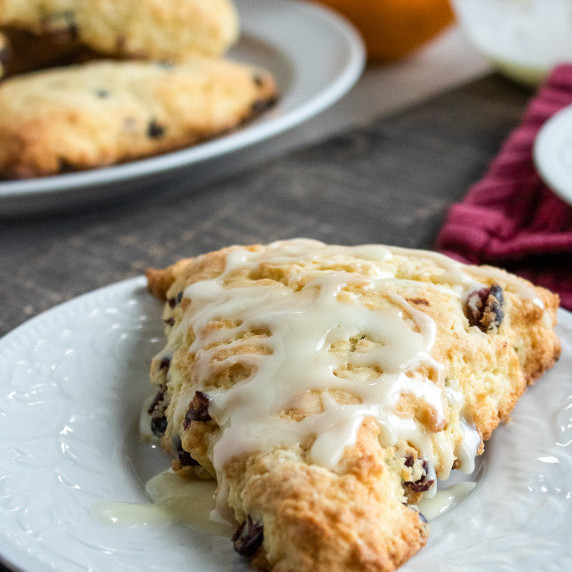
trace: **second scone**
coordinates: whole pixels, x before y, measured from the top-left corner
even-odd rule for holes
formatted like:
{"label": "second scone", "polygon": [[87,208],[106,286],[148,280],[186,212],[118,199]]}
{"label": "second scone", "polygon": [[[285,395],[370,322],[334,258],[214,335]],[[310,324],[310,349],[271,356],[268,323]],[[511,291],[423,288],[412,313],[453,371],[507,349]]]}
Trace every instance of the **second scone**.
{"label": "second scone", "polygon": [[179,61],[195,53],[220,57],[237,38],[239,31],[238,14],[231,0],[46,0],[40,2],[29,0],[0,0],[0,26],[7,26],[53,39],[60,43],[80,44],[102,54],[117,57],[157,60]]}
{"label": "second scone", "polygon": [[272,76],[266,71],[226,60],[218,60],[196,56],[177,66],[145,62],[95,62],[32,74],[7,80],[0,85],[0,175],[10,178],[23,178],[55,174],[66,171],[93,168],[157,154],[191,145],[232,129],[254,116],[275,101],[278,91]]}

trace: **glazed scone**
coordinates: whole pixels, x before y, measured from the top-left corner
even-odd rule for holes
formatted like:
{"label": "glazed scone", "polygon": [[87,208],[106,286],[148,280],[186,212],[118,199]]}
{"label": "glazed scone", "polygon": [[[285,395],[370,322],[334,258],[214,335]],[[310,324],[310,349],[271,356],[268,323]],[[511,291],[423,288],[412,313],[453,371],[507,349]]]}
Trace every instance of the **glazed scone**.
{"label": "glazed scone", "polygon": [[238,14],[231,0],[44,0],[0,0],[0,26],[7,26],[50,37],[61,43],[82,44],[101,54],[139,59],[177,62],[195,53],[219,57],[237,39],[239,32]]}
{"label": "glazed scone", "polygon": [[262,111],[277,99],[276,83],[267,71],[230,61],[195,56],[184,65],[169,65],[147,62],[94,62],[10,78],[0,83],[0,173],[7,177],[21,178],[55,174],[63,171],[93,168],[157,154],[185,147],[235,128]]}
{"label": "glazed scone", "polygon": [[446,479],[453,467],[472,473],[475,458],[497,425],[508,418],[523,390],[557,361],[561,346],[554,332],[559,297],[501,270],[489,267],[465,266],[436,253],[376,245],[341,247],[308,240],[289,240],[262,246],[233,247],[182,261],[164,270],[147,271],[149,290],[165,302],[166,346],[152,361],[150,377],[159,390],[149,409],[151,428],[174,458],[173,467],[180,475],[217,478],[218,513],[238,525],[233,539],[236,550],[249,559],[254,569],[277,572],[392,571],[416,553],[427,541],[428,525],[415,506],[422,496],[434,494],[436,478]]}

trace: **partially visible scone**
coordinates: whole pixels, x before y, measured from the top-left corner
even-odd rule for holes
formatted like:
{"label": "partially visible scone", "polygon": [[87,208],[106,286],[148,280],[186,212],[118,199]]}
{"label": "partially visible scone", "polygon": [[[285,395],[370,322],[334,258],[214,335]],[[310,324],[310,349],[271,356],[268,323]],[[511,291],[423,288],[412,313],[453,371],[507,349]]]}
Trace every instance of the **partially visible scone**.
{"label": "partially visible scone", "polygon": [[90,62],[83,65],[45,71],[7,79],[0,84],[0,173],[7,177],[30,177],[54,174],[64,171],[98,167],[178,149],[204,140],[237,127],[263,110],[276,100],[277,93],[274,81],[269,72],[230,61],[194,56],[183,65],[175,65],[146,62]]}
{"label": "partially visible scone", "polygon": [[558,296],[499,269],[461,265],[439,254],[377,245],[342,247],[306,240],[292,240],[263,246],[233,247],[180,262],[164,270],[148,271],[149,291],[165,301],[166,347],[152,360],[151,377],[159,392],[150,407],[151,427],[175,458],[173,466],[178,473],[218,479],[218,513],[238,523],[233,539],[236,550],[248,558],[255,569],[282,572],[392,571],[413,555],[427,541],[428,525],[415,506],[421,496],[434,492],[436,478],[446,479],[453,467],[472,472],[475,458],[498,423],[506,420],[525,387],[553,365],[561,350],[554,330]]}
{"label": "partially visible scone", "polygon": [[177,62],[185,59],[188,55],[197,53],[219,57],[237,39],[239,30],[238,15],[231,0],[44,0],[0,0],[0,26],[7,26],[48,37],[63,45],[82,45],[102,54],[120,57]]}
{"label": "partially visible scone", "polygon": [[7,62],[9,55],[9,46],[8,41],[5,35],[0,31],[0,79],[6,75],[6,68]]}
{"label": "partially visible scone", "polygon": [[11,28],[0,31],[0,78],[13,76],[57,66],[64,66],[96,59],[97,55],[84,46],[77,43],[62,43],[45,36],[37,36],[31,33]]}

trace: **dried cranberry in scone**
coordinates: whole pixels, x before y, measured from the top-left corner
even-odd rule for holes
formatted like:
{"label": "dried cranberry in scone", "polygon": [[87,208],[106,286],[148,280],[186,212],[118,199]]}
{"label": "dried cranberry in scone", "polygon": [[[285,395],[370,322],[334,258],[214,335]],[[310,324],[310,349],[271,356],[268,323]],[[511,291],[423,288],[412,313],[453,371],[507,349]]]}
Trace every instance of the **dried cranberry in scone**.
{"label": "dried cranberry in scone", "polygon": [[211,417],[208,410],[211,400],[207,394],[201,391],[196,391],[192,401],[190,403],[184,419],[184,429],[188,428],[192,421],[196,421],[207,422],[211,420]]}
{"label": "dried cranberry in scone", "polygon": [[151,417],[151,429],[154,435],[158,437],[162,437],[166,430],[167,426],[167,420],[165,413],[167,407],[166,396],[166,385],[162,385],[148,408],[148,412]]}
{"label": "dried cranberry in scone", "polygon": [[232,537],[232,541],[236,552],[245,557],[249,558],[253,556],[261,545],[264,537],[263,530],[263,524],[255,521],[248,515],[245,520],[238,527]]}
{"label": "dried cranberry in scone", "polygon": [[476,326],[483,332],[497,331],[501,325],[504,318],[505,312],[504,308],[505,304],[503,292],[502,288],[497,284],[493,284],[492,286],[473,291],[469,295],[467,299],[467,317],[471,326]]}

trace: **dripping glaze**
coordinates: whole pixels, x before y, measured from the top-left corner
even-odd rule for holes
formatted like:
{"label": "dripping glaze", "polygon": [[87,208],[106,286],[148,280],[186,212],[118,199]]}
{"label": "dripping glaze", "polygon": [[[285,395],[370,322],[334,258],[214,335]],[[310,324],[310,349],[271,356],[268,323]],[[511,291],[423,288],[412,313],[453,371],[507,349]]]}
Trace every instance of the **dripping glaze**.
{"label": "dripping glaze", "polygon": [[[208,378],[216,349],[221,343],[229,350],[241,344],[241,335],[251,329],[263,330],[269,334],[257,341],[266,351],[230,355],[217,363],[221,368],[238,362],[248,365],[252,371],[249,377],[227,390],[209,389],[209,413],[222,430],[208,453],[217,472],[233,457],[244,453],[294,446],[313,436],[314,440],[309,452],[311,462],[332,469],[339,462],[345,447],[354,443],[360,426],[366,417],[375,417],[381,428],[381,445],[388,447],[401,440],[413,444],[427,461],[431,472],[439,459],[445,460],[436,476],[446,480],[455,459],[466,473],[473,471],[474,459],[481,442],[479,434],[462,416],[464,400],[447,392],[442,365],[431,356],[437,330],[433,319],[390,290],[392,283],[405,281],[386,269],[394,256],[411,255],[431,260],[436,268],[426,286],[458,298],[485,286],[476,279],[481,272],[437,253],[376,245],[350,247],[325,245],[317,241],[299,239],[272,243],[264,252],[238,248],[228,252],[223,272],[214,278],[198,281],[187,287],[182,295],[191,302],[181,321],[174,325],[173,338],[180,339],[189,328],[196,334],[188,352],[194,355],[192,368],[193,386],[183,390],[173,415],[174,430],[182,426],[186,406]],[[431,409],[436,424],[444,422],[446,404],[457,409],[462,437],[461,443],[455,446],[437,431],[428,431],[416,418],[400,416],[395,408],[402,395],[411,395]],[[227,282],[238,271],[254,272],[263,264],[292,264],[301,262],[304,270],[289,276],[287,282],[261,286],[227,287]],[[363,334],[377,343],[366,352],[340,356],[330,350],[342,341]],[[304,396],[318,393],[321,408],[297,421],[280,414],[304,400]],[[346,360],[353,367],[366,366],[380,372],[375,379],[349,380],[335,374]],[[352,295],[352,289],[384,291],[388,303],[382,308],[368,308]],[[352,269],[321,271],[312,267],[313,262],[325,256],[335,259],[352,256]],[[503,274],[506,286],[542,305],[525,286],[507,279]],[[332,395],[336,390],[357,396],[357,403],[338,403]],[[222,317],[236,324],[228,328],[210,329],[206,326]],[[162,353],[172,353],[174,348],[167,346]]]}

